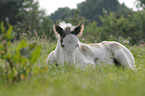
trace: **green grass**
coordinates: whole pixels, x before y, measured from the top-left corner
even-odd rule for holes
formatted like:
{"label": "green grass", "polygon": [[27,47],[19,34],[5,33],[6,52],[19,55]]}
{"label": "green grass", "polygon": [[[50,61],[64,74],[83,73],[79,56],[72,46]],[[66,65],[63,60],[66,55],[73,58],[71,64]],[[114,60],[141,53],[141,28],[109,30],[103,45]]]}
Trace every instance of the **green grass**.
{"label": "green grass", "polygon": [[[33,67],[33,76],[30,84],[29,80],[25,79],[22,82],[13,84],[11,83],[7,83],[2,80],[0,80],[0,96],[145,96],[145,47],[140,47],[136,46],[128,47],[129,49],[133,54],[135,58],[136,64],[136,69],[138,70],[133,71],[129,69],[123,70],[121,68],[119,69],[109,66],[101,67],[103,66],[98,66],[95,68],[88,68],[85,70],[70,68],[69,66],[59,67],[49,67],[45,62],[48,55],[51,51],[55,49],[56,44],[55,42],[51,43],[45,40],[36,40],[36,41],[42,48],[42,52],[40,57]],[[14,43],[10,48],[12,50],[14,49],[17,44],[18,43]]]}

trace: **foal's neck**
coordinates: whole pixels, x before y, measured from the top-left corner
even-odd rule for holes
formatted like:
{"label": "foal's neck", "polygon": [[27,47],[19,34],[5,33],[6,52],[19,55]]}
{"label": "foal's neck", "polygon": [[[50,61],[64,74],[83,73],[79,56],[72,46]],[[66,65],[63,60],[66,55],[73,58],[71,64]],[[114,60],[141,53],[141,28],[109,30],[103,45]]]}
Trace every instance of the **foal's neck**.
{"label": "foal's neck", "polygon": [[58,64],[64,64],[64,59],[63,55],[65,54],[62,53],[61,46],[60,37],[58,37],[57,45],[55,51],[55,56]]}
{"label": "foal's neck", "polygon": [[60,41],[60,37],[58,37],[57,45],[55,51],[55,55],[57,60],[58,59],[60,55],[60,49],[61,45]]}

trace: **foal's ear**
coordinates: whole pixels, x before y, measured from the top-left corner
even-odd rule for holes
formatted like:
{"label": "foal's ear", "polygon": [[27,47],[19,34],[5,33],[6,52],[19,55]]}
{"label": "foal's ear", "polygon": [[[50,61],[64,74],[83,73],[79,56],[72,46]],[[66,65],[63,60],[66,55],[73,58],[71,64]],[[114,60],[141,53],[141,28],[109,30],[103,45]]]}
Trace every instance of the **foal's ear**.
{"label": "foal's ear", "polygon": [[59,25],[55,23],[53,26],[53,31],[54,29],[55,34],[59,34],[61,37],[63,33],[63,30]]}
{"label": "foal's ear", "polygon": [[74,35],[81,36],[83,32],[84,28],[84,25],[82,23],[76,26],[76,27],[72,32]]}

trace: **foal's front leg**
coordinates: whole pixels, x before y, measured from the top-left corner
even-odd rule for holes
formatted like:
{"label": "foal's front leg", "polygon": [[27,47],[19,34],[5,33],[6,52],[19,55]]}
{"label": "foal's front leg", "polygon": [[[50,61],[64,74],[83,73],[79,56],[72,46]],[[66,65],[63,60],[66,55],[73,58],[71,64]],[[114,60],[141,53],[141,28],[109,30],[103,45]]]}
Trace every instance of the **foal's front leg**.
{"label": "foal's front leg", "polygon": [[55,64],[57,66],[59,65],[57,64],[56,63],[56,59],[54,53],[56,52],[54,51],[53,51],[48,55],[47,60],[47,64]]}

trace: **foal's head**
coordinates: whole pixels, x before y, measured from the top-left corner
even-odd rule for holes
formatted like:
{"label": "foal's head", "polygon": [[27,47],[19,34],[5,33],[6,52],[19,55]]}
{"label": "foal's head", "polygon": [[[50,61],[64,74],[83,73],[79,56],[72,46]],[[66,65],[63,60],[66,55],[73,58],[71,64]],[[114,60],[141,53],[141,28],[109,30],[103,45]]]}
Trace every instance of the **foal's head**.
{"label": "foal's head", "polygon": [[67,23],[63,23],[59,25],[56,24],[53,26],[55,33],[59,34],[60,38],[59,37],[60,43],[60,45],[61,51],[64,57],[64,62],[69,63],[73,63],[74,65],[75,61],[75,55],[76,49],[79,45],[79,41],[77,37],[77,36],[81,36],[81,35],[83,31],[83,25],[82,23],[76,26],[75,27],[68,23],[66,24]]}

